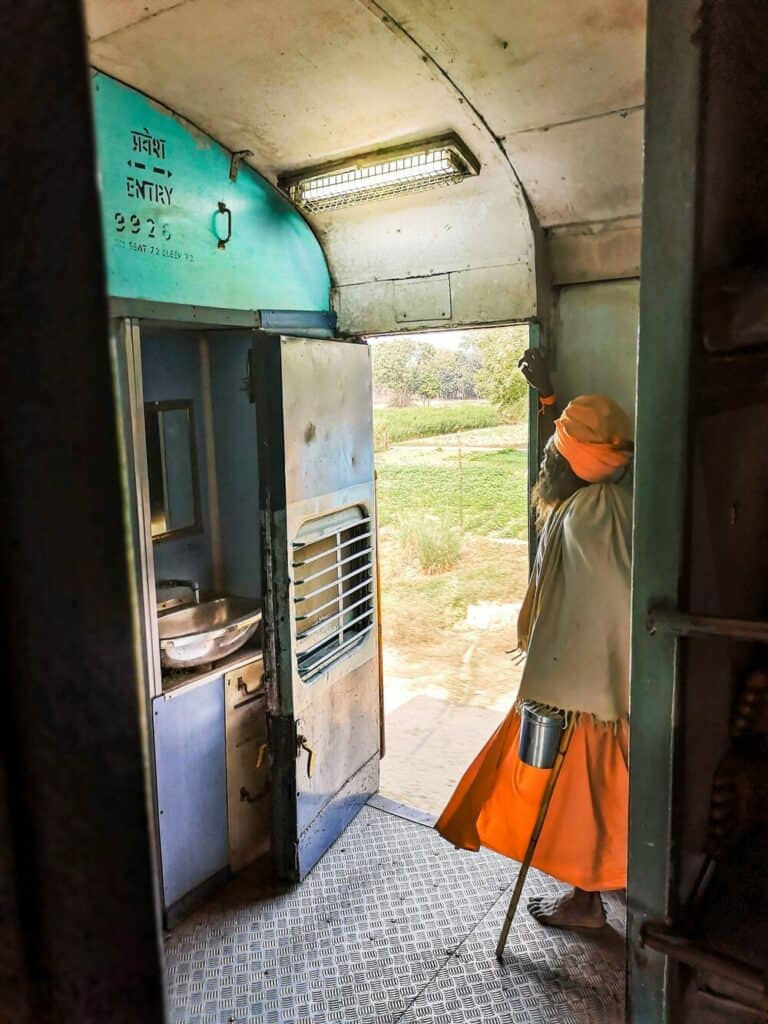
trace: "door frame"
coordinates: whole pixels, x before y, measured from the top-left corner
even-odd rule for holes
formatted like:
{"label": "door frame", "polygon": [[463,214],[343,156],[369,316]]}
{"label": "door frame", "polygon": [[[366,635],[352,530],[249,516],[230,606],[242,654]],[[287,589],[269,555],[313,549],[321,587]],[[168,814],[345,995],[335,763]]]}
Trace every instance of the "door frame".
{"label": "door frame", "polygon": [[648,612],[652,605],[680,606],[680,589],[686,557],[685,516],[688,490],[689,402],[695,248],[701,46],[694,33],[700,6],[697,0],[649,0],[648,41],[637,398],[632,579],[629,858],[628,885],[628,950],[627,1021],[671,1021],[669,964],[665,956],[643,945],[644,925],[668,919],[677,855],[673,837],[674,792],[680,642],[671,634],[648,631]]}

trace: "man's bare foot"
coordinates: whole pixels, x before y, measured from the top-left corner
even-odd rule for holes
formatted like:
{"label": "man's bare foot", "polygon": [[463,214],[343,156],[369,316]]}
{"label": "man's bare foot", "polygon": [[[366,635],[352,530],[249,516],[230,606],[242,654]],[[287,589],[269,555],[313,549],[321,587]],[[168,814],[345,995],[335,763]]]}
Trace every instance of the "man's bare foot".
{"label": "man's bare foot", "polygon": [[563,897],[533,897],[528,904],[528,910],[537,921],[546,926],[564,928],[602,928],[606,923],[605,910],[599,893],[577,889]]}

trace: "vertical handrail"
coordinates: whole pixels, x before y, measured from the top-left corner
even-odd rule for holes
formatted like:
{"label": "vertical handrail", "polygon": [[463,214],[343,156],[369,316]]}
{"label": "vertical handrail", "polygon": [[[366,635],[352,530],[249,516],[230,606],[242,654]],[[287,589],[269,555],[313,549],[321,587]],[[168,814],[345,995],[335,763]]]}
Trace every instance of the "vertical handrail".
{"label": "vertical handrail", "polygon": [[[527,501],[528,527],[529,570],[532,574],[535,559],[538,540],[535,522],[535,517],[531,503],[531,495],[538,476],[540,456],[539,405],[537,389],[529,388],[528,403],[528,478]],[[541,327],[539,323],[534,321],[529,324],[529,346],[532,350],[541,348]]]}
{"label": "vertical handrail", "polygon": [[383,638],[381,608],[381,580],[378,535],[378,472],[374,470],[374,527],[372,539],[374,543],[375,555],[376,595],[376,622],[379,683],[380,758],[384,758],[386,747],[386,733],[384,711],[384,677],[383,654]]}

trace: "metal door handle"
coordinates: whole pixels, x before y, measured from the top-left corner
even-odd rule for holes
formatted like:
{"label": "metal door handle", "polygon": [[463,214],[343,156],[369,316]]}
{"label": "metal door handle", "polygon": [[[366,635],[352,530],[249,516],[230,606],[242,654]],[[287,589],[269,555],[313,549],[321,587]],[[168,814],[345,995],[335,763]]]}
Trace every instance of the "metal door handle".
{"label": "metal door handle", "polygon": [[310,779],[313,774],[315,753],[308,745],[307,738],[300,734],[297,738],[297,756],[302,750],[306,751],[308,755],[307,766],[307,774]]}
{"label": "metal door handle", "polygon": [[268,743],[262,743],[259,748],[257,756],[256,765],[256,769],[261,769],[263,764],[265,755],[268,748]]}
{"label": "metal door handle", "polygon": [[226,216],[227,220],[227,233],[224,238],[218,237],[218,243],[217,247],[220,249],[224,249],[232,236],[232,215],[230,210],[223,201],[218,201],[218,213]]}

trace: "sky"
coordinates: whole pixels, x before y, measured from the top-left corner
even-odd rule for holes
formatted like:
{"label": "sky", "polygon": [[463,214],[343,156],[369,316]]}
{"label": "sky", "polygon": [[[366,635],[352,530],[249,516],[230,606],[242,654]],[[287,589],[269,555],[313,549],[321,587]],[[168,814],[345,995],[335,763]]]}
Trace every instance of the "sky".
{"label": "sky", "polygon": [[[428,342],[439,349],[455,351],[460,349],[465,340],[470,340],[474,331],[450,330],[452,331],[408,332],[408,336],[415,337]],[[394,334],[367,338],[371,346],[405,336],[402,334]],[[483,333],[487,333],[494,328],[483,328]],[[502,331],[507,328],[496,328]]]}
{"label": "sky", "polygon": [[[427,341],[439,349],[453,350],[454,351],[460,348],[466,336],[472,332],[452,331],[444,331],[440,332],[427,332],[416,335],[422,340]],[[403,335],[384,335],[369,338],[369,343],[373,345],[403,337]]]}

